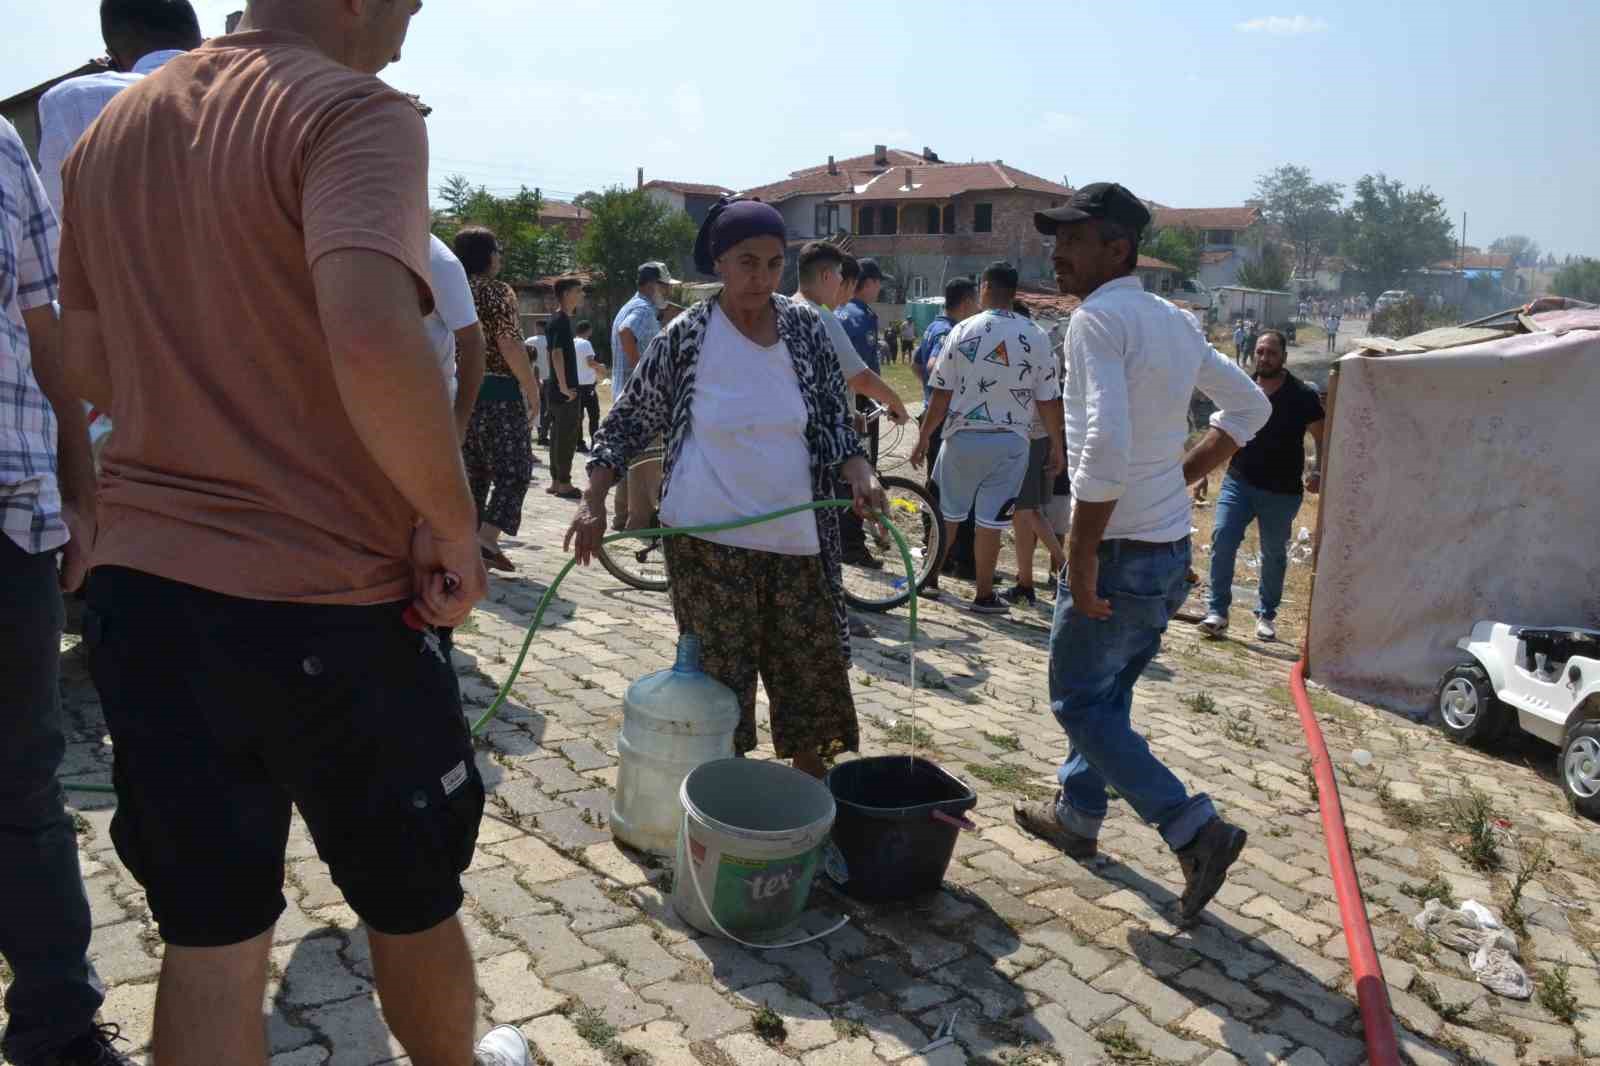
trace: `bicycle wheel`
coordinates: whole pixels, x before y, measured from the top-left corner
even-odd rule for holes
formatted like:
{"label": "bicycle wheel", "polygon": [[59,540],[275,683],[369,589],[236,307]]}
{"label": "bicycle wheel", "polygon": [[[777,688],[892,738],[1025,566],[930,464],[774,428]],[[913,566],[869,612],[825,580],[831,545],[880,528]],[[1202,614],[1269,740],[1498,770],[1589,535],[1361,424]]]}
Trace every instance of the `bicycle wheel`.
{"label": "bicycle wheel", "polygon": [[[642,590],[659,592],[668,590],[669,584],[663,540],[658,537],[647,539],[627,539],[601,545],[597,553],[602,566],[617,579],[630,586]],[[653,463],[659,469],[662,459],[658,450],[629,466],[630,475]],[[653,511],[650,526],[658,524]]]}
{"label": "bicycle wheel", "polygon": [[[911,554],[917,588],[921,589],[932,576],[943,547],[944,527],[933,499],[921,483],[908,478],[890,475],[880,478],[888,498],[888,519],[907,541]],[[882,563],[881,569],[848,563],[843,566],[845,597],[850,606],[867,611],[887,612],[909,601],[910,593],[902,559],[894,538],[871,522],[866,522],[868,552]]]}

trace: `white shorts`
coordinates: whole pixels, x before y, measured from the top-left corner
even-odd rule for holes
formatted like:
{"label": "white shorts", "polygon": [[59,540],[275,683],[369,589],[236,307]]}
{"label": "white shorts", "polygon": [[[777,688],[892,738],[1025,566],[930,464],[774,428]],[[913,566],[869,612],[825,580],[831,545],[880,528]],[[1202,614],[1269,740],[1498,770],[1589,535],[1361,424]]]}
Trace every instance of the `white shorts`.
{"label": "white shorts", "polygon": [[970,513],[979,527],[995,530],[1009,529],[1013,507],[1028,468],[1029,442],[1025,436],[1008,430],[992,431],[964,430],[944,439],[934,471],[940,492],[940,511],[947,522],[963,522]]}

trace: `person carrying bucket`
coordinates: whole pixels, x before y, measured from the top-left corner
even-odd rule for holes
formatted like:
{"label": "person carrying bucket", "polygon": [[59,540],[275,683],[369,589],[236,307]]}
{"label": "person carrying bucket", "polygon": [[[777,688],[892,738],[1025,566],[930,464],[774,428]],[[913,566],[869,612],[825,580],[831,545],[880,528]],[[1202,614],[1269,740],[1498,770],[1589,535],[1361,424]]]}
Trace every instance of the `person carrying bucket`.
{"label": "person carrying bucket", "polygon": [[[583,566],[591,563],[606,529],[606,496],[631,462],[659,434],[665,434],[661,524],[682,527],[714,524],[835,498],[838,483],[848,484],[858,516],[886,509],[884,492],[853,428],[844,380],[816,311],[775,292],[783,273],[786,229],[779,211],[759,201],[727,198],[713,208],[696,237],[696,266],[723,279],[722,293],[688,309],[652,341],[601,426],[590,453],[588,490],[564,541]],[[756,747],[755,686],[759,675],[768,692],[776,754],[817,778],[835,755],[859,748],[859,729],[848,677],[850,646],[842,583],[839,512],[823,508],[736,530],[668,538],[665,545],[674,612],[680,631],[702,637],[704,672],[733,689],[742,709],[734,747],[741,755]]]}

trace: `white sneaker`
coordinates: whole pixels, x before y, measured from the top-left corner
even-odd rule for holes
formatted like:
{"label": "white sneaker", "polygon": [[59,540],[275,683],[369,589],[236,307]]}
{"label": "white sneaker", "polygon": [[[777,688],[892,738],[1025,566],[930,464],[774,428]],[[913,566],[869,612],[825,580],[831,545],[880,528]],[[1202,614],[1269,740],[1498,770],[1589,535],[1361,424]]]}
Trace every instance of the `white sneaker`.
{"label": "white sneaker", "polygon": [[1199,623],[1198,628],[1204,637],[1213,639],[1221,637],[1227,630],[1229,625],[1228,618],[1213,612],[1207,614],[1205,618]]}
{"label": "white sneaker", "polygon": [[501,1025],[488,1032],[475,1048],[475,1066],[531,1066],[533,1060],[527,1041],[515,1026]]}
{"label": "white sneaker", "polygon": [[1277,632],[1273,621],[1265,618],[1259,618],[1255,630],[1257,638],[1267,642],[1276,641],[1277,637]]}

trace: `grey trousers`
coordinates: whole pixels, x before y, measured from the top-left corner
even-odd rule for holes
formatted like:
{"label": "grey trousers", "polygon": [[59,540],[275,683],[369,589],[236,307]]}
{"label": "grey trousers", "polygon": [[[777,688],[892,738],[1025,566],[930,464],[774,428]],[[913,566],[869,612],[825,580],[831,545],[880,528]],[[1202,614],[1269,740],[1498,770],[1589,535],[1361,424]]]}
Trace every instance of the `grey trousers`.
{"label": "grey trousers", "polygon": [[8,1020],[0,1050],[14,1064],[46,1060],[89,1029],[103,1000],[103,991],[86,957],[92,921],[79,867],[76,836],[56,776],[65,748],[58,683],[60,638],[65,619],[53,552],[30,555],[0,533],[0,646],[0,789],[0,952],[13,973],[5,1004]]}

